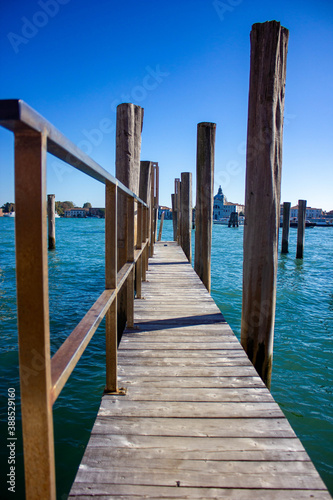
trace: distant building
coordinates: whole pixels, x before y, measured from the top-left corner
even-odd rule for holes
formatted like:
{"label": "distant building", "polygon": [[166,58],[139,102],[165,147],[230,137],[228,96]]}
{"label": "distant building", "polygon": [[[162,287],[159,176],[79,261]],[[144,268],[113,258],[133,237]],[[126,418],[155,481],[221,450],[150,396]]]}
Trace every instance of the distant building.
{"label": "distant building", "polygon": [[[306,218],[309,219],[314,219],[321,218],[323,214],[322,208],[318,208],[306,207]],[[291,207],[290,212],[290,217],[293,218],[298,218],[298,205]],[[283,215],[283,205],[281,205],[282,209],[281,210],[281,215]]]}
{"label": "distant building", "polygon": [[244,205],[228,202],[226,197],[223,193],[221,186],[219,186],[218,193],[214,196],[213,213],[213,220],[219,220],[223,218],[229,218],[232,212],[237,212],[239,215],[242,211],[244,214]]}
{"label": "distant building", "polygon": [[162,212],[164,212],[165,213],[164,218],[166,220],[171,220],[172,218],[172,209],[168,207],[164,206],[159,206],[158,213],[158,219],[161,219]]}
{"label": "distant building", "polygon": [[75,208],[66,209],[64,213],[64,217],[77,218],[82,218],[87,217],[88,213],[89,213],[89,209],[85,208],[77,208],[79,207]]}
{"label": "distant building", "polygon": [[90,208],[89,209],[89,214],[87,214],[91,217],[94,217],[105,218],[105,208],[97,207],[92,207]]}
{"label": "distant building", "polygon": [[4,209],[0,208],[0,217],[4,216],[3,215],[3,210]]}

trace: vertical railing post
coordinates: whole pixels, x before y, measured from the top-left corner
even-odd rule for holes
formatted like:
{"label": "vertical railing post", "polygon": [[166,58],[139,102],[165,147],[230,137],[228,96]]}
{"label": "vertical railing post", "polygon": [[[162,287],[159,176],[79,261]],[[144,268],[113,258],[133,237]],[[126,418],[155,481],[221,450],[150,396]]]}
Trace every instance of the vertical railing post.
{"label": "vertical railing post", "polygon": [[[141,203],[138,203],[137,210],[137,249],[140,250],[142,249],[143,221],[143,212]],[[138,299],[142,299],[142,268],[143,254],[142,252],[136,264],[136,295]]]}
{"label": "vertical railing post", "polygon": [[164,210],[161,214],[160,224],[159,229],[158,241],[161,241],[163,228],[163,225],[165,214]]}
{"label": "vertical railing post", "polygon": [[[117,290],[117,203],[117,193],[118,189],[116,185],[107,183],[105,190],[105,203],[106,207],[105,214],[105,288]],[[106,315],[106,392],[118,392],[117,376],[117,294]]]}
{"label": "vertical railing post", "polygon": [[51,194],[47,196],[47,202],[48,224],[48,249],[53,251],[56,247],[55,221],[55,194]]}
{"label": "vertical railing post", "polygon": [[191,243],[192,223],[192,174],[187,172],[188,173],[181,173],[181,236],[182,248],[190,263],[192,260],[192,247]]}
{"label": "vertical railing post", "polygon": [[50,396],[51,380],[48,287],[48,270],[46,204],[46,135],[30,131],[29,133],[17,132],[15,136],[15,208],[16,268],[19,348],[20,382],[25,478],[25,492],[27,500],[37,500],[42,498],[56,500],[52,404]]}
{"label": "vertical railing post", "polygon": [[146,282],[146,272],[148,268],[149,250],[149,208],[144,206],[143,211],[143,233],[144,237],[143,242],[147,243],[144,252],[143,260],[142,275],[142,280]]}
{"label": "vertical railing post", "polygon": [[172,210],[173,232],[173,241],[176,241],[177,229],[177,220],[176,201],[176,194],[172,194],[171,196]]}
{"label": "vertical railing post", "polygon": [[151,198],[152,166],[152,162],[148,161],[140,161],[140,176],[139,195],[140,199],[146,203],[148,207],[144,207],[144,242],[148,239],[148,243],[145,250],[144,255],[144,267],[143,265],[144,273],[143,279],[145,282],[146,276],[146,271],[148,268],[148,261],[150,253],[151,226]]}
{"label": "vertical railing post", "polygon": [[174,187],[175,185],[175,199],[176,219],[176,237],[175,242],[176,240],[179,245],[180,243],[180,239],[181,229],[180,231],[181,223],[180,198],[181,184],[181,182],[179,178],[177,178],[176,177]]}
{"label": "vertical railing post", "polygon": [[153,164],[154,172],[154,243],[156,243],[157,239],[157,225],[158,219],[159,199],[159,166],[157,162]]}
{"label": "vertical railing post", "polygon": [[288,253],[289,241],[290,218],[290,211],[291,203],[289,202],[284,202],[283,207],[283,221],[282,238],[282,242],[281,253]]}
{"label": "vertical railing post", "polygon": [[155,181],[156,183],[155,176],[155,171],[154,164],[152,164],[151,175],[151,185],[150,204],[149,202],[150,208],[150,247],[149,256],[152,257],[154,253],[155,233]]}
{"label": "vertical railing post", "polygon": [[247,143],[244,242],[243,275],[243,293],[241,335],[241,344],[267,387],[270,387],[272,367],[278,257],[278,236],[280,220],[280,200],[282,161],[282,144],[288,36],[288,30],[275,21],[253,24],[251,35],[251,56]]}
{"label": "vertical railing post", "polygon": [[[139,190],[140,166],[141,135],[143,120],[143,108],[130,103],[122,103],[117,106],[116,143],[116,177],[127,187],[138,196]],[[127,210],[127,195],[119,190],[118,197],[118,211],[119,215],[118,220],[118,271],[127,261],[128,250],[126,246],[127,230],[125,213]],[[126,313],[126,290],[127,284],[125,284],[118,296],[118,333],[120,339],[127,320]]]}
{"label": "vertical railing post", "polygon": [[307,200],[299,200],[298,203],[298,213],[297,236],[297,243],[296,258],[302,260],[303,256],[305,237],[306,212],[306,210]]}
{"label": "vertical railing post", "polygon": [[196,200],[196,221],[195,244],[195,258],[194,269],[210,293],[211,287],[211,250],[212,236],[213,214],[213,195],[214,173],[215,140],[216,128],[216,124],[203,122],[198,124],[197,129],[197,177]]}
{"label": "vertical railing post", "polygon": [[[135,238],[135,214],[134,205],[135,201],[132,196],[128,196],[127,199],[127,226],[128,230],[127,237],[127,262],[134,263]],[[128,277],[127,282],[127,328],[133,328],[134,324],[134,280],[135,266],[134,266]]]}

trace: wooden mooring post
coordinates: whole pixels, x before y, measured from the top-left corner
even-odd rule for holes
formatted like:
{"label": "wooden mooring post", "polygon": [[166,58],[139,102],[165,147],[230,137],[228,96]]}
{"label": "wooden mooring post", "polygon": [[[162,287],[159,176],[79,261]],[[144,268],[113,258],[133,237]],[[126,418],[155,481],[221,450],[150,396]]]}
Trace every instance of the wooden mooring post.
{"label": "wooden mooring post", "polygon": [[189,262],[192,262],[192,246],[191,242],[192,222],[192,173],[187,172],[185,173],[181,173],[181,190],[180,194],[181,220],[181,245],[184,252]]}
{"label": "wooden mooring post", "polygon": [[251,55],[247,145],[244,244],[242,321],[241,326],[241,343],[246,352],[265,384],[270,387],[271,379],[276,295],[276,284],[278,257],[278,234],[280,218],[280,195],[281,183],[283,122],[287,49],[289,32],[276,21],[254,24],[251,33]]}
{"label": "wooden mooring post", "polygon": [[239,227],[239,221],[238,212],[232,212],[230,215],[230,217],[228,223],[228,227]]}
{"label": "wooden mooring post", "polygon": [[164,210],[161,214],[160,224],[159,228],[158,241],[161,241],[162,233],[163,229],[163,225],[165,214]]}
{"label": "wooden mooring post", "polygon": [[213,213],[213,195],[214,173],[215,140],[216,130],[216,124],[212,123],[202,122],[197,125],[197,161],[196,202],[196,221],[195,244],[195,256],[194,269],[210,293],[211,287],[211,249],[212,235]]}
{"label": "wooden mooring post", "polygon": [[53,251],[56,247],[55,221],[55,194],[51,194],[47,196],[47,203],[48,225],[48,249]]}
{"label": "wooden mooring post", "polygon": [[151,185],[152,191],[152,204],[153,210],[152,223],[151,252],[150,256],[153,256],[154,252],[154,245],[157,240],[157,224],[158,218],[159,196],[159,166],[157,162],[152,162],[152,181]]}
{"label": "wooden mooring post", "polygon": [[283,223],[282,236],[282,240],[281,253],[288,253],[289,251],[289,240],[290,218],[290,213],[291,203],[289,202],[284,202],[283,205]]}
{"label": "wooden mooring post", "polygon": [[[116,177],[127,187],[137,195],[139,195],[140,163],[141,137],[144,110],[139,106],[129,103],[122,103],[117,106],[116,139]],[[118,271],[127,262],[128,256],[127,240],[128,232],[128,224],[127,220],[128,208],[128,203],[126,194],[119,191],[118,200],[118,213],[124,215],[118,218],[117,236],[118,238]],[[127,321],[127,285],[125,285],[118,298],[118,337],[120,338]],[[134,230],[136,236],[136,222]]]}
{"label": "wooden mooring post", "polygon": [[159,167],[157,162],[151,162],[151,180],[150,184],[151,188],[150,201],[151,210],[150,229],[150,236],[149,257],[152,257],[154,254],[154,245],[157,240],[157,221],[158,217],[159,195]]}
{"label": "wooden mooring post", "polygon": [[151,174],[153,167],[152,162],[148,161],[140,161],[140,176],[139,197],[148,205],[148,209],[145,208],[143,212],[143,233],[148,237],[149,243],[146,247],[144,253],[144,264],[142,269],[143,273],[143,280],[146,280],[146,272],[148,268],[148,261],[150,252],[151,240],[151,188],[152,174]]}
{"label": "wooden mooring post", "polygon": [[181,219],[180,204],[180,200],[181,180],[177,177],[174,184],[175,188],[175,201],[176,221],[176,235],[175,242],[176,240],[179,245],[180,243],[180,231]]}
{"label": "wooden mooring post", "polygon": [[306,212],[306,210],[307,200],[299,200],[298,203],[298,213],[297,236],[297,243],[296,258],[302,260],[303,256],[305,237]]}
{"label": "wooden mooring post", "polygon": [[172,194],[171,196],[172,212],[173,230],[173,241],[176,241],[177,229],[177,220],[176,201],[176,194]]}

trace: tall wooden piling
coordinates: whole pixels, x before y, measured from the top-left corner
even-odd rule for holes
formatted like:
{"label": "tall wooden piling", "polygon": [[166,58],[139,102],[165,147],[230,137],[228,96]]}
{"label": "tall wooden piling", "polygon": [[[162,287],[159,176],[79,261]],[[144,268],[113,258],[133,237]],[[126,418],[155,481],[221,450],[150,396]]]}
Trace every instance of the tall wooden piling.
{"label": "tall wooden piling", "polygon": [[239,227],[239,221],[238,212],[232,212],[230,215],[228,223],[228,227]]}
{"label": "tall wooden piling", "polygon": [[55,222],[55,194],[51,194],[47,196],[47,203],[48,225],[48,250],[52,250],[56,248]]}
{"label": "tall wooden piling", "polygon": [[283,207],[283,223],[282,236],[282,240],[281,253],[287,253],[289,252],[288,247],[289,249],[289,240],[290,218],[290,213],[291,203],[289,202],[284,202]]}
{"label": "tall wooden piling", "polygon": [[304,246],[305,236],[306,211],[307,200],[299,200],[298,203],[298,216],[297,243],[296,258],[298,259],[302,259],[303,257]]}
{"label": "tall wooden piling", "polygon": [[192,173],[187,172],[185,173],[181,173],[181,191],[180,196],[181,218],[181,245],[184,252],[189,262],[192,262],[192,246],[191,242],[192,224]]}
{"label": "tall wooden piling", "polygon": [[177,231],[177,220],[176,201],[176,194],[172,194],[171,196],[172,210],[173,229],[173,241],[176,241]]}
{"label": "tall wooden piling", "polygon": [[176,177],[174,187],[175,185],[175,199],[176,215],[177,213],[176,220],[177,221],[176,228],[176,237],[175,242],[176,240],[179,245],[180,243],[180,234],[181,228],[180,230],[181,222],[180,199],[181,182],[179,178],[177,178]]}
{"label": "tall wooden piling", "polygon": [[214,172],[215,139],[216,131],[216,124],[203,122],[197,125],[197,156],[196,209],[195,255],[194,269],[210,293],[211,287],[211,249],[212,235],[213,213],[213,194]]}
{"label": "tall wooden piling", "polygon": [[152,199],[151,197],[151,202],[153,209],[152,213],[151,240],[152,244],[150,248],[150,256],[153,256],[154,252],[154,245],[157,240],[157,224],[158,218],[159,196],[159,167],[157,162],[152,162],[152,174],[151,189],[152,189],[151,193]]}
{"label": "tall wooden piling", "polygon": [[287,50],[289,33],[278,21],[254,24],[251,33],[251,60],[247,142],[244,244],[243,279],[243,295],[241,337],[242,346],[266,385],[270,388],[272,364],[278,254],[278,235],[280,216],[280,202],[283,122]]}
{"label": "tall wooden piling", "polygon": [[[140,162],[141,140],[141,134],[143,122],[143,108],[131,103],[123,103],[117,106],[116,139],[116,176],[122,183],[136,194],[139,195]],[[128,204],[127,197],[124,193],[119,192],[118,201],[118,212],[124,216],[118,218],[117,237],[118,235],[118,271],[127,261],[128,256],[127,239],[128,228],[127,221]],[[127,318],[126,312],[127,292],[125,284],[118,298],[118,335],[120,336],[125,326]]]}
{"label": "tall wooden piling", "polygon": [[151,209],[150,211],[151,203],[151,186],[152,174],[151,174],[153,167],[152,162],[148,161],[140,161],[140,178],[139,193],[139,197],[148,205],[149,209],[144,209],[143,216],[143,231],[149,241],[149,243],[144,252],[143,278],[145,281],[145,273],[148,267],[148,262],[150,250],[149,249],[151,245]]}

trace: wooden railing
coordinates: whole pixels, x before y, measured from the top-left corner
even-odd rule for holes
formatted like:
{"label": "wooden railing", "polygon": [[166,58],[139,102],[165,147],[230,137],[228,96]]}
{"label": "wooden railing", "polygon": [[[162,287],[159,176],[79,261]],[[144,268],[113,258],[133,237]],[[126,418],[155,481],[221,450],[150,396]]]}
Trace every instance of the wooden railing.
{"label": "wooden railing", "polygon": [[[158,193],[156,165],[153,164],[151,197],[147,204],[79,149],[46,120],[21,100],[1,100],[0,105],[0,124],[15,133],[15,213],[17,301],[21,402],[26,493],[26,499],[56,499],[53,424],[52,406],[102,320],[106,316],[106,393],[117,393],[117,296],[126,282],[127,294],[126,310],[128,327],[134,326],[134,276],[136,272],[136,295],[141,298],[141,280],[145,278],[149,255],[153,255],[153,246],[156,239],[156,201]],[[105,289],[101,295],[51,359],[50,348],[46,197],[46,156],[48,152],[105,185]],[[127,212],[120,214],[127,228],[126,235],[127,261],[117,272],[117,257],[118,191],[127,197]],[[135,241],[135,218],[137,224]],[[135,217],[135,203],[137,208]]]}

